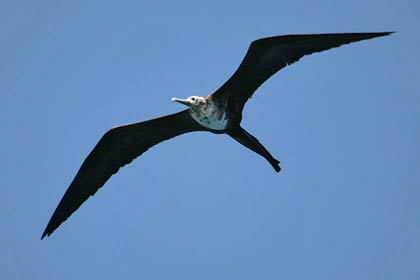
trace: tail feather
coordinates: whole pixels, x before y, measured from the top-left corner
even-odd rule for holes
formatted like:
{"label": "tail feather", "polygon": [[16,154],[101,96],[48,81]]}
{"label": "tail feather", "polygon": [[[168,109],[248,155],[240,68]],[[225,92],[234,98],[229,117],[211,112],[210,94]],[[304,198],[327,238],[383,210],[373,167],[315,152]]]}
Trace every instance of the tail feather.
{"label": "tail feather", "polygon": [[272,166],[276,172],[280,172],[281,170],[280,165],[279,167],[280,162],[271,155],[258,140],[258,139],[253,136],[246,131],[241,127],[239,125],[239,127],[235,129],[228,133],[229,135],[241,144],[260,155],[264,157]]}

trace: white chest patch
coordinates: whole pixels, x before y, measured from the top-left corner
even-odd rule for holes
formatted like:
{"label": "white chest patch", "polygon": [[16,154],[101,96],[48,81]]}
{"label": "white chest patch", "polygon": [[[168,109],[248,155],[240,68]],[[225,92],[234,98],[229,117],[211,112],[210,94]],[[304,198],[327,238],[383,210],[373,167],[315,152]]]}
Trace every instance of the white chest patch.
{"label": "white chest patch", "polygon": [[203,108],[190,110],[190,113],[193,119],[199,123],[201,125],[208,128],[216,130],[223,130],[226,128],[228,121],[226,117],[226,113],[225,112],[221,115],[222,114],[218,113],[214,106],[210,105],[210,106]]}

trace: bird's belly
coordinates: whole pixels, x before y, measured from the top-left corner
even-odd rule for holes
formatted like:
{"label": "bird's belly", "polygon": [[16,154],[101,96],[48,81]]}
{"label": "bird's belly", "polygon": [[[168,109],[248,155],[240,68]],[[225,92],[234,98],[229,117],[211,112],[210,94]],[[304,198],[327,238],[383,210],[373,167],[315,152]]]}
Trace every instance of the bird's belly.
{"label": "bird's belly", "polygon": [[196,121],[201,125],[207,128],[215,130],[223,130],[227,127],[228,120],[226,117],[226,113],[222,113],[224,114],[219,118],[218,118],[216,113],[215,112],[203,113],[198,114],[193,112],[191,114],[192,118]]}

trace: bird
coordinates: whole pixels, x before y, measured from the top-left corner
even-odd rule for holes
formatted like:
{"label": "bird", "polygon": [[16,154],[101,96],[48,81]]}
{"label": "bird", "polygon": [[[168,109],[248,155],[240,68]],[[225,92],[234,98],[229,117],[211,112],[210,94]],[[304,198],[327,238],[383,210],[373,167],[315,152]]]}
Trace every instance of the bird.
{"label": "bird", "polygon": [[172,98],[172,102],[178,102],[188,107],[184,111],[157,118],[112,128],[105,133],[84,161],[58,205],[40,239],[50,235],[80,207],[89,197],[94,195],[106,182],[113,174],[117,173],[120,168],[130,163],[149,149],[163,141],[187,133],[199,131],[205,131],[217,134],[226,134],[247,148],[265,158],[276,172],[280,172],[280,161],[273,157],[258,139],[241,127],[242,113],[246,102],[252,97],[254,93],[264,82],[281,69],[297,61],[304,56],[338,47],[342,45],[388,35],[394,32],[366,32],[364,33],[337,33],[284,35],[264,38],[256,40],[251,43],[243,60],[232,76],[215,92],[206,96],[191,96],[186,99]]}

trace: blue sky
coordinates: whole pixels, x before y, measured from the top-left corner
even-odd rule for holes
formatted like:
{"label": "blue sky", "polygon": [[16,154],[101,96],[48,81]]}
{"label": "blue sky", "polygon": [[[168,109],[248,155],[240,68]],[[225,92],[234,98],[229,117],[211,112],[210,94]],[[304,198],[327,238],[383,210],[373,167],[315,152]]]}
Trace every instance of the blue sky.
{"label": "blue sky", "polygon": [[[203,3],[184,1],[161,2],[141,1],[4,1],[0,4],[0,144],[0,211],[0,279],[255,279],[420,279],[420,237],[420,148],[419,25],[420,3],[414,1],[244,1],[238,2],[210,1]],[[242,125],[260,140],[281,163],[283,171],[278,175],[265,160],[225,136],[194,132],[168,141],[152,149],[114,176],[50,237],[40,241],[40,236],[59,201],[85,158],[103,134],[111,127],[176,112],[185,108],[169,101],[173,97],[183,98],[193,95],[206,95],[216,90],[237,68],[252,40],[268,36],[298,33],[357,32],[362,31],[397,31],[393,36],[360,42],[304,58],[283,70],[266,82],[246,105]]]}

